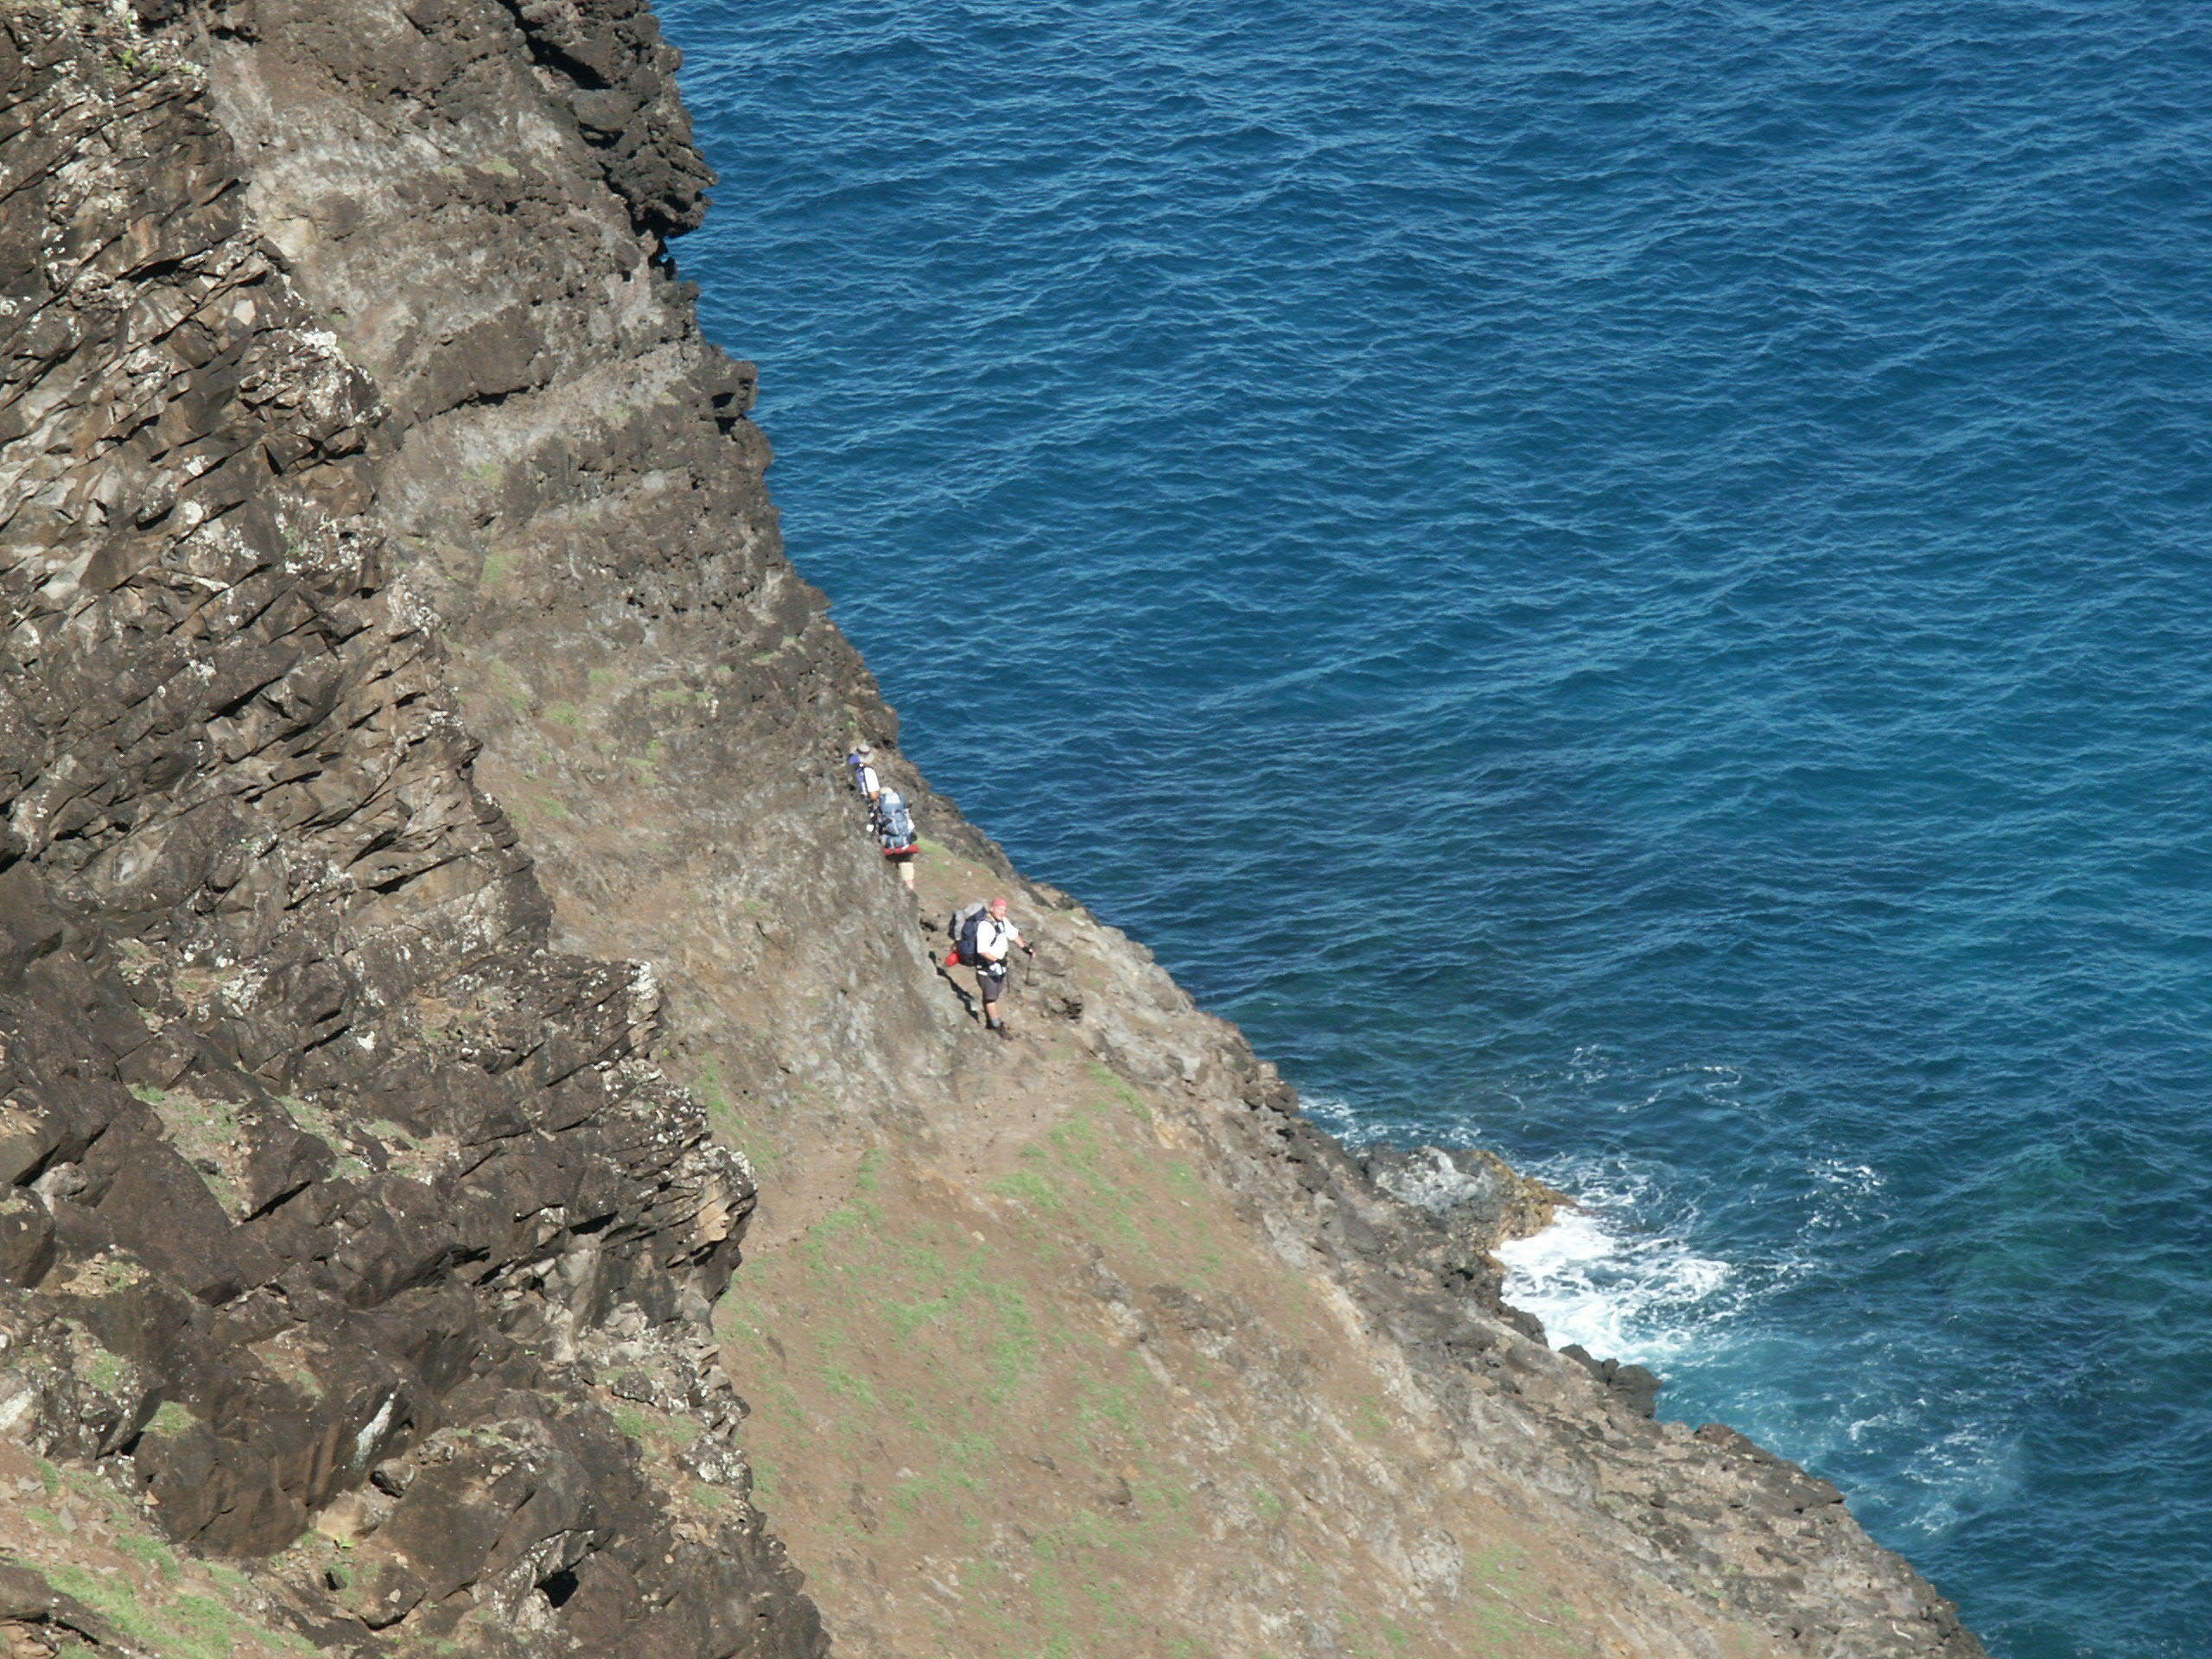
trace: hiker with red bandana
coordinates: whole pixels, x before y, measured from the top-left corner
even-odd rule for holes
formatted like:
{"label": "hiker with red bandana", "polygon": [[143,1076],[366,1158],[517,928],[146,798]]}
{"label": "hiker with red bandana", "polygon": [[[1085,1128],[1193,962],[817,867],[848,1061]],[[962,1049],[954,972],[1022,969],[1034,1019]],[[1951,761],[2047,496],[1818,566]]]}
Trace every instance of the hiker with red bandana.
{"label": "hiker with red bandana", "polygon": [[985,913],[976,922],[974,954],[978,988],[986,1027],[1003,1039],[1011,1037],[1010,1027],[997,1014],[1007,982],[1010,949],[1017,946],[1033,958],[1035,953],[1007,919],[1007,901],[1002,896],[992,899]]}

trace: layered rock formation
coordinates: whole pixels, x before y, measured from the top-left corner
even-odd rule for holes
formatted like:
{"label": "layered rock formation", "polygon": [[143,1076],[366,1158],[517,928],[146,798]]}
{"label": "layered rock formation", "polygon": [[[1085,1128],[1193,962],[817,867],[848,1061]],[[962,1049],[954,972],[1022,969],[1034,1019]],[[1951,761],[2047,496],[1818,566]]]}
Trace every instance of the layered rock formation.
{"label": "layered rock formation", "polygon": [[[1543,1200],[1494,1163],[1353,1157],[1299,1116],[1290,1090],[1129,942],[1005,860],[893,756],[931,839],[921,914],[858,835],[836,757],[855,734],[895,746],[897,721],[780,549],[746,366],[702,341],[665,241],[700,221],[708,182],[642,0],[139,0],[135,18],[0,0],[0,1479],[16,1483],[0,1617],[20,1644],[229,1645],[511,1653],[802,1654],[824,1650],[821,1624],[760,1513],[788,1518],[843,1651],[1978,1654],[1929,1586],[1859,1533],[1835,1491],[1728,1433],[1653,1422],[1649,1377],[1554,1352],[1500,1300],[1490,1246]],[[985,883],[1008,887],[1041,947],[1014,1045],[976,1035],[930,918]],[[710,1332],[757,1201],[750,1259]]]}
{"label": "layered rock formation", "polygon": [[[0,40],[0,175],[7,192],[4,588],[10,631],[0,696],[9,826],[0,888],[5,1218],[4,1395],[10,1433],[49,1460],[101,1465],[171,1539],[198,1552],[260,1561],[296,1626],[321,1639],[393,1628],[499,1650],[543,1649],[547,1631],[600,1651],[634,1640],[666,1653],[816,1652],[813,1613],[747,1503],[734,1396],[700,1328],[727,1280],[753,1186],[741,1159],[708,1141],[700,1109],[644,1061],[659,1018],[651,971],[549,950],[548,907],[508,819],[480,790],[428,610],[387,577],[396,558],[378,499],[398,436],[389,409],[294,284],[250,213],[233,143],[210,118],[204,71],[137,31],[41,7],[8,10]],[[690,1430],[673,1455],[625,1427],[642,1405]]]}

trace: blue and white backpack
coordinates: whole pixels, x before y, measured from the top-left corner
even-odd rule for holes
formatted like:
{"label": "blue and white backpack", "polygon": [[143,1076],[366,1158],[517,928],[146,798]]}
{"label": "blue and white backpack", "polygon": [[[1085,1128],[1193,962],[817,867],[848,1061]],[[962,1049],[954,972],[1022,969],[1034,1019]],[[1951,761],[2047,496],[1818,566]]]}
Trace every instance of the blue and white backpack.
{"label": "blue and white backpack", "polygon": [[912,851],[918,843],[910,813],[899,792],[887,787],[881,790],[875,804],[875,815],[878,837],[886,856],[894,856]]}

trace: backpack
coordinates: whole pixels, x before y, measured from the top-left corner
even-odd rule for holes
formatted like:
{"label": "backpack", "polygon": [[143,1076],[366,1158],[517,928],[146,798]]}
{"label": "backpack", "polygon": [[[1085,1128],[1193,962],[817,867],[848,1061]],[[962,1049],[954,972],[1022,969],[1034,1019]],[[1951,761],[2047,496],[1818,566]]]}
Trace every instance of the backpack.
{"label": "backpack", "polygon": [[979,900],[962,906],[954,912],[948,923],[948,934],[955,943],[946,959],[948,965],[976,966],[980,960],[976,931],[987,910],[986,903]]}
{"label": "backpack", "polygon": [[911,816],[901,796],[895,791],[886,789],[880,794],[876,806],[877,834],[887,855],[912,850],[917,840]]}

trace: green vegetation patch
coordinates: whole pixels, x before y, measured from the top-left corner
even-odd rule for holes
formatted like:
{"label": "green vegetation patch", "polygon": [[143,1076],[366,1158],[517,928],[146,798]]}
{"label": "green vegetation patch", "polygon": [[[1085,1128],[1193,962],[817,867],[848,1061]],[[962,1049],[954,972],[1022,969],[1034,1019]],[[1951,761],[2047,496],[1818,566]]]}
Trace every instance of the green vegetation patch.
{"label": "green vegetation patch", "polygon": [[175,1437],[188,1432],[198,1421],[187,1408],[175,1401],[167,1401],[162,1403],[143,1433],[165,1438]]}
{"label": "green vegetation patch", "polygon": [[334,1115],[326,1108],[296,1096],[283,1096],[276,1100],[296,1126],[322,1141],[336,1154],[335,1176],[359,1182],[367,1179],[372,1172],[367,1162],[352,1149],[351,1135],[340,1127]]}
{"label": "green vegetation patch", "polygon": [[775,1168],[780,1157],[753,1128],[731,1100],[716,1058],[705,1057],[690,1086],[706,1109],[709,1130],[715,1140],[742,1155],[758,1177]]}
{"label": "green vegetation patch", "polygon": [[731,1503],[730,1495],[704,1482],[694,1480],[690,1484],[689,1493],[692,1502],[698,1507],[711,1512],[721,1510]]}
{"label": "green vegetation patch", "polygon": [[[941,1651],[1014,1654],[1172,1651],[1157,1611],[1137,1591],[1154,1560],[1198,1537],[1206,1504],[1178,1454],[1191,1433],[1188,1389],[1234,1388],[1234,1368],[1194,1347],[1170,1379],[1115,1325],[1103,1305],[1063,1292],[1070,1258],[1136,1287],[1165,1283],[1202,1288],[1226,1273],[1225,1241],[1215,1232],[1216,1201],[1189,1162],[1158,1144],[1147,1102],[1109,1072],[1084,1077],[1082,1099],[988,1185],[993,1224],[944,1211],[930,1172],[910,1169],[885,1148],[864,1155],[846,1198],[777,1255],[760,1281],[742,1268],[720,1319],[740,1389],[756,1406],[752,1452],[806,1459],[809,1525],[829,1549],[927,1546],[938,1574],[962,1599],[942,1615]],[[1284,1424],[1268,1452],[1214,1495],[1262,1528],[1292,1513],[1290,1463],[1318,1438],[1301,1421]],[[1001,1569],[987,1559],[990,1530],[978,1516],[1003,1510],[1012,1484],[1026,1491],[1029,1558]],[[1321,1313],[1301,1304],[1283,1308],[1273,1342],[1325,1341]],[[1370,1618],[1351,1636],[1378,1659],[1385,1641]],[[755,1456],[755,1492],[772,1503],[774,1476]],[[1344,1605],[1341,1594],[1315,1580],[1316,1606]],[[863,1496],[848,1506],[836,1494],[849,1480]],[[701,1087],[714,1117],[719,1090]]]}
{"label": "green vegetation patch", "polygon": [[1013,1198],[1037,1211],[1047,1213],[1058,1212],[1062,1207],[1060,1197],[1050,1180],[1037,1169],[1028,1168],[1012,1172],[990,1184],[988,1190],[995,1194]]}
{"label": "green vegetation patch", "polygon": [[1094,1062],[1088,1067],[1090,1077],[1107,1090],[1110,1097],[1141,1121],[1149,1122],[1152,1118],[1151,1109],[1136,1090],[1128,1082],[1102,1064]]}
{"label": "green vegetation patch", "polygon": [[[517,716],[528,716],[531,702],[531,692],[518,679],[511,667],[503,662],[493,661],[490,665],[489,675],[494,693]],[[496,580],[501,569],[495,569],[494,563],[503,556],[487,556],[484,563],[482,580],[487,583]]]}
{"label": "green vegetation patch", "polygon": [[243,1651],[309,1655],[315,1649],[297,1636],[264,1625],[250,1611],[257,1597],[245,1578],[233,1569],[184,1561],[150,1527],[135,1504],[97,1474],[72,1474],[68,1483],[72,1497],[101,1507],[119,1551],[147,1570],[145,1579],[102,1573],[73,1564],[39,1566],[48,1582],[89,1607],[129,1639],[166,1659],[234,1659]]}
{"label": "green vegetation patch", "polygon": [[1546,1651],[1580,1653],[1586,1649],[1574,1634],[1581,1616],[1569,1602],[1541,1591],[1527,1565],[1525,1550],[1503,1543],[1465,1558],[1462,1605],[1464,1626],[1485,1644],[1479,1651],[1501,1656]]}
{"label": "green vegetation patch", "polygon": [[230,1102],[206,1099],[188,1091],[167,1091],[144,1085],[136,1085],[131,1091],[157,1114],[173,1146],[190,1163],[216,1200],[234,1220],[243,1213],[243,1205],[232,1171],[245,1154],[237,1107]]}

